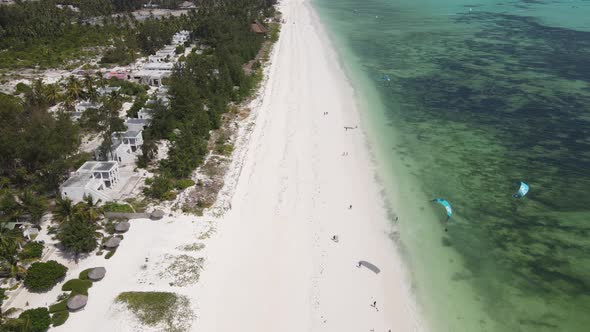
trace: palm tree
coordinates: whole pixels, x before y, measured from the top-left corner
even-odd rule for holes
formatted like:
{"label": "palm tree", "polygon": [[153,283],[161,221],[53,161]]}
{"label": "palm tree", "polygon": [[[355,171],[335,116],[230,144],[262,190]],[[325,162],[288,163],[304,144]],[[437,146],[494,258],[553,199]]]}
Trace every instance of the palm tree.
{"label": "palm tree", "polygon": [[44,90],[45,97],[49,104],[50,105],[52,106],[58,103],[61,99],[60,90],[57,84],[49,84],[47,85],[46,85]]}
{"label": "palm tree", "polygon": [[19,196],[20,202],[21,200],[22,209],[30,214],[33,223],[38,223],[43,215],[47,209],[47,204],[45,200],[42,196],[36,195],[30,190],[26,190]]}
{"label": "palm tree", "polygon": [[66,90],[66,95],[70,97],[73,100],[78,100],[81,96],[83,92],[83,91],[82,87],[80,83],[74,76],[70,76],[67,83]]}
{"label": "palm tree", "polygon": [[102,208],[97,205],[102,201],[97,199],[96,203],[92,197],[93,196],[85,195],[83,201],[79,203],[74,206],[74,213],[73,217],[77,218],[81,218],[88,221],[92,223],[96,222],[103,214]]}
{"label": "palm tree", "polygon": [[70,220],[71,220],[74,215],[75,211],[74,206],[71,199],[68,198],[62,199],[61,198],[56,201],[56,206],[53,212],[54,220],[61,224]]}
{"label": "palm tree", "polygon": [[86,99],[91,100],[89,101],[96,102],[99,98],[98,93],[95,87],[95,83],[93,78],[89,75],[85,75],[84,82],[83,80],[83,85],[85,90],[84,94]]}
{"label": "palm tree", "polygon": [[19,243],[18,239],[15,235],[15,233],[3,224],[0,227],[0,258],[4,259],[11,264],[11,266],[16,264],[16,254],[19,247]]}

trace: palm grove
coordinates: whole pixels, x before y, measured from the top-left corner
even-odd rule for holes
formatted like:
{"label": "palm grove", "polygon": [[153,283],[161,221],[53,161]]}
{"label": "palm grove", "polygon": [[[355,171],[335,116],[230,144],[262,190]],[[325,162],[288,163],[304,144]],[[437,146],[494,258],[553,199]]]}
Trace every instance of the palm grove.
{"label": "palm grove", "polygon": [[[108,45],[103,55],[107,62],[129,63],[139,56],[151,53],[169,42],[173,33],[181,29],[190,30],[192,41],[202,46],[203,52],[193,52],[180,62],[167,82],[171,102],[169,106],[156,103],[153,123],[144,133],[143,155],[139,165],[145,167],[154,160],[157,140],[166,139],[171,142],[168,158],[157,165],[158,175],[146,192],[149,196],[160,199],[171,198],[171,190],[177,182],[188,177],[202,162],[207,152],[207,142],[210,131],[220,126],[222,114],[228,110],[228,105],[242,101],[252,93],[260,76],[244,74],[243,65],[254,58],[265,41],[264,36],[250,32],[251,22],[273,15],[274,0],[198,1],[198,9],[180,17],[157,19],[153,17],[139,23],[129,15],[107,16],[113,13],[135,9],[146,1],[92,1],[95,5],[78,13],[55,11],[55,0],[34,2],[18,2],[15,6],[0,6],[0,68],[61,65],[80,54],[82,47]],[[124,129],[117,115],[122,102],[131,96],[144,101],[145,88],[134,84],[115,80],[107,81],[99,76],[87,76],[81,80],[72,77],[62,84],[47,84],[37,81],[30,85],[19,84],[15,95],[0,94],[0,211],[0,275],[25,280],[25,285],[35,292],[50,289],[66,273],[51,263],[34,263],[35,269],[29,274],[24,268],[40,258],[43,245],[37,242],[26,242],[21,230],[9,228],[9,224],[24,219],[38,225],[43,215],[50,210],[55,226],[53,230],[63,249],[77,256],[97,249],[103,209],[90,199],[77,204],[59,198],[58,187],[67,175],[91,157],[79,150],[81,133],[98,132],[104,137],[103,148],[107,148],[112,133]],[[74,123],[68,113],[72,111],[74,102],[82,99],[99,100],[103,106],[85,115],[79,123]],[[0,331],[30,331],[30,320],[26,314],[20,321],[6,321]],[[123,87],[122,92],[100,97],[96,93],[96,86],[117,85]],[[102,24],[88,24],[83,20],[95,14],[103,15]],[[102,7],[101,2],[110,4],[106,12],[99,13]],[[39,275],[54,276],[49,279],[38,280]],[[48,111],[54,105],[60,105],[57,111]]]}

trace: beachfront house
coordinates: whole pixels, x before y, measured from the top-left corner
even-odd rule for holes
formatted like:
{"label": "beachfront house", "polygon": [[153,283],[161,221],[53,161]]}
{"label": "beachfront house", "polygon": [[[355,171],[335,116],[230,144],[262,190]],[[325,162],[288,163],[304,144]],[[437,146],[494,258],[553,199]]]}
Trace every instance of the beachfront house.
{"label": "beachfront house", "polygon": [[110,87],[112,86],[108,86],[106,87],[102,87],[98,89],[97,88],[97,93],[101,96],[109,95],[113,93],[114,92],[119,92],[121,89],[122,88],[118,86]]}
{"label": "beachfront house", "polygon": [[113,133],[113,139],[121,140],[123,144],[129,146],[132,152],[136,152],[139,150],[143,143],[142,131],[129,130],[125,132],[119,132]]}
{"label": "beachfront house", "polygon": [[147,108],[141,108],[138,112],[138,118],[140,119],[144,119],[149,120],[153,119],[154,110]]}
{"label": "beachfront house", "polygon": [[83,200],[84,196],[90,196],[95,200],[99,200],[107,201],[111,199],[104,189],[111,187],[119,181],[119,174],[118,163],[114,161],[90,161],[85,163],[71,176],[60,187],[60,191],[62,198],[69,198],[75,203]]}
{"label": "beachfront house", "polygon": [[126,125],[128,130],[131,131],[142,131],[148,127],[151,121],[151,119],[134,118],[130,118],[125,121],[125,125]]}
{"label": "beachfront house", "polygon": [[173,45],[180,45],[185,43],[189,40],[190,34],[191,33],[185,30],[183,30],[173,35],[172,42]]}
{"label": "beachfront house", "polygon": [[83,114],[83,112],[73,112],[69,113],[69,114],[72,121],[76,122],[80,120]]}
{"label": "beachfront house", "polygon": [[145,64],[141,70],[137,71],[132,74],[132,78],[136,81],[142,84],[146,84],[158,87],[162,85],[162,80],[167,77],[171,76],[174,65],[173,63],[165,62],[154,62]]}
{"label": "beachfront house", "polygon": [[127,165],[134,164],[138,155],[141,151],[141,146],[143,142],[141,131],[133,131],[129,130],[126,132],[121,132],[113,133],[112,139],[113,143],[108,151],[103,156],[98,149],[95,151],[96,159],[103,158],[110,161],[115,161],[123,165]]}
{"label": "beachfront house", "polygon": [[169,61],[169,58],[166,56],[154,55],[150,55],[148,58],[148,62],[152,63],[156,63],[165,62]]}
{"label": "beachfront house", "polygon": [[90,101],[81,101],[77,103],[76,103],[74,107],[76,112],[78,112],[82,113],[88,109],[97,109],[101,106],[99,103],[95,103]]}
{"label": "beachfront house", "polygon": [[106,79],[116,78],[122,80],[130,79],[130,75],[129,71],[110,71],[106,73],[102,76]]}

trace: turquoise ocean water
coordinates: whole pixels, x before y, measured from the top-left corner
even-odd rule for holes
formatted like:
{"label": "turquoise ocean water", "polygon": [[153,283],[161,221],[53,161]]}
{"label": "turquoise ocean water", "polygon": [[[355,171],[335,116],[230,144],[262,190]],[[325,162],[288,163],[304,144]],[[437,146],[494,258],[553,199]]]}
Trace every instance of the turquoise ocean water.
{"label": "turquoise ocean water", "polygon": [[[345,68],[357,92],[387,196],[399,216],[398,233],[391,238],[399,242],[413,277],[413,289],[429,324],[436,331],[590,331],[590,1],[500,0],[315,0],[314,4],[337,47]],[[442,215],[441,209],[428,201],[435,197],[444,197],[453,204],[455,215],[446,233],[440,222]],[[532,190],[524,199],[512,199],[518,179],[527,182]]]}

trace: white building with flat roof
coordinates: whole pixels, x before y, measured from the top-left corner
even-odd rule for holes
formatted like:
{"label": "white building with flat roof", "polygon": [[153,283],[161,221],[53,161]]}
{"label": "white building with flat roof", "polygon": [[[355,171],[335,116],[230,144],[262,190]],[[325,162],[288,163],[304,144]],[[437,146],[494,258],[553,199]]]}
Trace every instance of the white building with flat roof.
{"label": "white building with flat roof", "polygon": [[119,181],[119,172],[118,163],[113,161],[100,162],[98,161],[88,161],[81,166],[73,175],[60,186],[60,191],[62,198],[69,198],[75,203],[82,201],[85,196],[91,196],[95,201],[99,200],[107,201],[111,199],[109,195],[104,191],[111,187]]}
{"label": "white building with flat roof", "polygon": [[[123,165],[134,164],[138,156],[141,152],[141,147],[143,144],[143,139],[141,131],[127,130],[129,131],[113,133],[112,139],[113,143],[109,151],[106,152],[106,160],[115,161]],[[98,149],[96,152],[96,158],[100,157]]]}
{"label": "white building with flat roof", "polygon": [[130,118],[125,121],[125,124],[130,131],[142,131],[146,128],[148,127],[151,122],[151,119],[135,118]]}
{"label": "white building with flat roof", "polygon": [[149,120],[153,119],[154,110],[147,108],[141,108],[138,112],[138,118],[141,119],[145,119]]}
{"label": "white building with flat roof", "polygon": [[100,103],[96,103],[89,101],[81,101],[77,103],[76,103],[74,107],[76,112],[80,112],[82,113],[88,109],[96,109],[100,108],[101,104]]}

